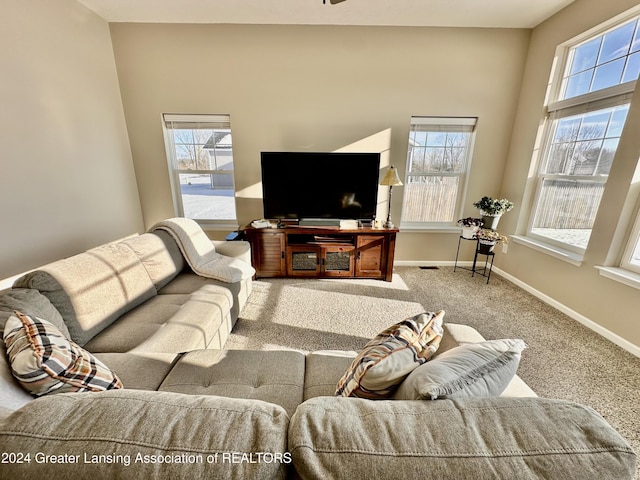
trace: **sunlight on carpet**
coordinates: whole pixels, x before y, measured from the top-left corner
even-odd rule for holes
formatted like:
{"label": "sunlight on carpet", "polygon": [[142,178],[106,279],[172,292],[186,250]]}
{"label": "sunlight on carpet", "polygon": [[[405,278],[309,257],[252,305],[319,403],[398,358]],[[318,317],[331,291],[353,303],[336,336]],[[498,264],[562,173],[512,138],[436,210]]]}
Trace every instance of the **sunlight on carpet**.
{"label": "sunlight on carpet", "polygon": [[370,286],[378,288],[382,288],[407,291],[410,290],[408,286],[400,275],[395,272],[392,277],[392,281],[388,282],[374,279],[321,279],[320,282],[341,283],[348,283],[359,286]]}
{"label": "sunlight on carpet", "polygon": [[274,279],[254,281],[252,294],[235,327],[226,347],[232,349],[254,349],[269,350],[281,348],[308,351],[323,349],[335,349],[358,350],[370,339],[382,330],[399,321],[425,311],[424,307],[409,295],[409,288],[400,275],[394,274],[392,283],[378,280]]}

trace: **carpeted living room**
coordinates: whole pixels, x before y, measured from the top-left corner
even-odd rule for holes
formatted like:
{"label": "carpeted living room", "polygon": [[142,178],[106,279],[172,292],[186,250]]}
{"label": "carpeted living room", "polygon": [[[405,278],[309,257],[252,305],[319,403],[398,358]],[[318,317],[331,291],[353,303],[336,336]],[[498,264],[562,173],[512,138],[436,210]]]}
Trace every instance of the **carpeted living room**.
{"label": "carpeted living room", "polygon": [[[640,479],[640,411],[640,163],[640,88],[640,5],[637,0],[491,0],[487,3],[407,0],[276,0],[272,3],[219,1],[8,0],[2,4],[0,60],[5,67],[0,95],[3,231],[0,241],[0,464],[0,478],[316,478],[408,478],[431,475],[447,478],[617,478]],[[70,378],[39,363],[46,348],[61,348],[85,365]],[[430,367],[453,377],[445,386],[421,383]],[[381,386],[368,383],[378,361],[385,369]],[[492,200],[503,203],[500,217],[490,213]],[[168,233],[178,224],[190,233]],[[36,362],[39,374],[22,371]],[[499,243],[484,251],[484,239]]]}

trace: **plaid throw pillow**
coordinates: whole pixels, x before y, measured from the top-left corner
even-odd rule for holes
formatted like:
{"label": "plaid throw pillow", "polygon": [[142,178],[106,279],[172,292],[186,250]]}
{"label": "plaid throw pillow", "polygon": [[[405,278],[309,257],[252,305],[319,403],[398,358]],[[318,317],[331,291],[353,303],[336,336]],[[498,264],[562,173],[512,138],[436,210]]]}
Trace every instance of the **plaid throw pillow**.
{"label": "plaid throw pillow", "polygon": [[389,398],[399,384],[416,368],[431,358],[438,348],[443,334],[443,323],[444,311],[426,312],[402,321],[384,330],[368,343],[355,359],[350,367],[337,384],[336,396],[354,396],[372,399]]}
{"label": "plaid throw pillow", "polygon": [[14,314],[7,321],[4,332],[4,339],[13,374],[25,389],[37,397],[50,393],[77,392],[94,392],[123,387],[117,375],[94,356],[72,341],[67,339],[54,325],[44,319],[34,318],[14,310]]}

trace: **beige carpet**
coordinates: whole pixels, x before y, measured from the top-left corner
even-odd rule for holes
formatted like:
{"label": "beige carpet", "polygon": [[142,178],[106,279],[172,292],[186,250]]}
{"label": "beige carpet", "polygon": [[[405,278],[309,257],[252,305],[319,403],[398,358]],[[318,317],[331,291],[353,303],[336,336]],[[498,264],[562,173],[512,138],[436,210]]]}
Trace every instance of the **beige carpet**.
{"label": "beige carpet", "polygon": [[472,278],[467,270],[454,271],[450,266],[433,270],[414,267],[399,267],[394,270],[393,282],[366,280],[265,279],[254,282],[254,290],[233,331],[226,347],[232,349],[292,349],[306,351],[325,349],[359,350],[376,333],[399,320],[426,310],[446,310],[445,322],[466,324],[475,327],[486,339],[521,338],[529,345],[523,354],[518,373],[540,396],[571,400],[593,407],[627,439],[640,455],[640,359],[632,355],[494,273],[488,286],[483,277]]}

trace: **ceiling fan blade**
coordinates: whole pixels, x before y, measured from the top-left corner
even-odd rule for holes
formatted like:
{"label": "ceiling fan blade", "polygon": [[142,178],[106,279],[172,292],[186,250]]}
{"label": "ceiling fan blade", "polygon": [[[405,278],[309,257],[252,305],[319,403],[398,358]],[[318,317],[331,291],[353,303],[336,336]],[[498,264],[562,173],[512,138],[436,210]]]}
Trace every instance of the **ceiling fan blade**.
{"label": "ceiling fan blade", "polygon": [[333,4],[341,3],[342,2],[346,0],[330,0],[330,3]]}

